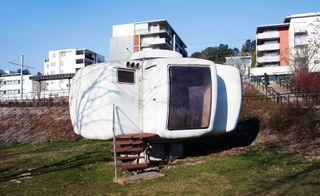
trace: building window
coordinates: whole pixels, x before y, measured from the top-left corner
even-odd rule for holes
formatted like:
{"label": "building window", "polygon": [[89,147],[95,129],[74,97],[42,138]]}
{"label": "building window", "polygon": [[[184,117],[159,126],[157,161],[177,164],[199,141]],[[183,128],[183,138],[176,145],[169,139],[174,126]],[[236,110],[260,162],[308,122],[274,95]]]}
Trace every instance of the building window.
{"label": "building window", "polygon": [[66,56],[66,52],[61,52],[61,57],[65,57]]}
{"label": "building window", "polygon": [[76,55],[83,55],[84,53],[84,51],[82,50],[77,50],[76,53]]}
{"label": "building window", "polygon": [[20,80],[8,80],[3,82],[5,86],[6,85],[15,85],[20,84]]}
{"label": "building window", "polygon": [[278,40],[273,40],[269,41],[264,41],[264,44],[278,44],[279,43]]}
{"label": "building window", "polygon": [[192,67],[171,66],[169,69],[170,86],[169,95],[169,106],[168,129],[171,130],[196,129],[201,129],[209,127],[211,104],[211,96],[212,92],[211,79],[211,73],[209,67]]}
{"label": "building window", "polygon": [[64,62],[62,60],[60,63],[61,66],[64,66]]}
{"label": "building window", "polygon": [[51,65],[51,67],[54,67],[55,66],[55,62],[52,62]]}
{"label": "building window", "polygon": [[320,64],[320,60],[318,59],[316,60],[314,60],[314,64],[316,65]]}
{"label": "building window", "polygon": [[54,53],[52,53],[52,57],[55,58],[56,54]]}
{"label": "building window", "polygon": [[20,90],[6,90],[2,92],[4,93],[3,94],[13,95],[14,94],[20,94]]}
{"label": "building window", "polygon": [[266,29],[262,32],[275,32],[279,30],[276,29]]}
{"label": "building window", "polygon": [[83,64],[84,62],[84,60],[82,59],[76,59],[76,64]]}
{"label": "building window", "polygon": [[134,71],[132,70],[128,70],[118,69],[117,72],[117,80],[119,83],[123,83],[134,84]]}
{"label": "building window", "polygon": [[294,42],[296,46],[302,45],[306,45],[307,43],[307,33],[306,31],[304,32],[299,32],[294,34]]}
{"label": "building window", "polygon": [[47,68],[49,68],[49,64],[47,64]]}

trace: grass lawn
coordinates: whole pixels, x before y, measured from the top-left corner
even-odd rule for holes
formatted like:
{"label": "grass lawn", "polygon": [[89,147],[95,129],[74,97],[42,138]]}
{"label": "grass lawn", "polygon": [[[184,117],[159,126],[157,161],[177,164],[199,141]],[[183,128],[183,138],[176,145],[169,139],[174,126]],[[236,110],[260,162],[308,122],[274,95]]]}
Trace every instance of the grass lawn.
{"label": "grass lawn", "polygon": [[[99,141],[79,140],[75,141],[61,141],[34,145],[30,144],[0,148],[0,195],[19,195],[23,194],[32,195],[49,195],[66,194],[71,195],[84,194],[89,195],[96,194],[130,194],[134,195],[169,194],[175,195],[196,194],[212,195],[217,194],[248,194],[252,195],[261,194],[296,194],[317,195],[320,191],[320,162],[310,162],[294,155],[261,146],[255,146],[247,147],[247,151],[241,154],[233,155],[210,155],[201,157],[201,163],[194,165],[180,163],[169,169],[161,169],[167,175],[162,178],[123,186],[113,183],[113,169],[109,142]],[[25,175],[30,177],[20,178]]]}

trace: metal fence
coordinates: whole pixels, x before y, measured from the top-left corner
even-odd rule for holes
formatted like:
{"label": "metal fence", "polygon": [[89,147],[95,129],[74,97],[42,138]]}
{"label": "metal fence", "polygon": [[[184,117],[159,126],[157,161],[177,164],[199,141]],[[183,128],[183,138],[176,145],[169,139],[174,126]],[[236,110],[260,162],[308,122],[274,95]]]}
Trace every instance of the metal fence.
{"label": "metal fence", "polygon": [[68,102],[69,94],[69,90],[65,90],[61,91],[62,90],[57,90],[55,91],[46,91],[38,92],[24,93],[22,97],[21,94],[8,95],[4,95],[0,96],[0,104],[3,105],[8,105],[14,103],[41,103],[45,104],[46,103],[50,103],[61,102],[66,103]]}
{"label": "metal fence", "polygon": [[292,76],[287,74],[285,75],[278,75],[271,77],[272,80],[277,82],[282,88],[286,88],[291,92],[289,93],[279,93],[272,88],[265,84],[264,77],[262,76],[251,78],[251,81],[257,84],[257,86],[267,93],[265,94],[267,95],[245,96],[243,97],[244,101],[248,102],[250,100],[267,101],[273,101],[283,104],[281,103],[296,104],[301,104],[301,103],[309,105],[310,104],[315,105],[319,105],[320,103],[320,91],[306,92],[301,89],[300,89],[294,85],[292,79],[291,81]]}

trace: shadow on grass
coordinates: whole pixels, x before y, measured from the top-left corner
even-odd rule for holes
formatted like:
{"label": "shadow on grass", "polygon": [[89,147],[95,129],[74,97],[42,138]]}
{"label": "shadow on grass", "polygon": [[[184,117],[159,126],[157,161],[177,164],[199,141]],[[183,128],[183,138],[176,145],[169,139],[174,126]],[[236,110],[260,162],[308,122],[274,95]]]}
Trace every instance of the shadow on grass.
{"label": "shadow on grass", "polygon": [[218,152],[236,147],[246,146],[251,144],[257,136],[260,128],[260,122],[257,118],[252,118],[247,120],[239,122],[237,128],[231,133],[226,135],[208,136],[195,139],[191,140],[185,142],[186,150],[186,156],[202,156]]}
{"label": "shadow on grass", "polygon": [[[310,174],[315,171],[320,169],[320,162],[316,162],[306,168],[302,171],[280,178],[274,181],[270,181],[269,183],[262,185],[261,189],[257,191],[255,191],[256,194],[263,193],[265,194],[268,190],[269,191],[280,189],[279,193],[285,194],[286,192],[290,191],[295,187],[300,184],[306,185],[310,185],[319,187],[320,185],[320,181],[318,177],[318,175],[314,175],[313,181],[314,180],[317,182],[304,182],[303,179],[307,177],[310,177]],[[287,184],[291,184],[290,186],[286,187],[286,189],[281,191],[281,187],[285,186]],[[254,192],[253,195],[255,195]]]}
{"label": "shadow on grass", "polygon": [[62,160],[46,165],[33,169],[29,170],[21,171],[11,174],[1,174],[0,172],[0,182],[2,182],[14,179],[19,178],[37,175],[53,172],[74,168],[84,165],[89,164],[105,161],[110,159],[105,156],[105,152],[97,151],[93,151],[95,152],[90,152],[72,157],[71,158]]}

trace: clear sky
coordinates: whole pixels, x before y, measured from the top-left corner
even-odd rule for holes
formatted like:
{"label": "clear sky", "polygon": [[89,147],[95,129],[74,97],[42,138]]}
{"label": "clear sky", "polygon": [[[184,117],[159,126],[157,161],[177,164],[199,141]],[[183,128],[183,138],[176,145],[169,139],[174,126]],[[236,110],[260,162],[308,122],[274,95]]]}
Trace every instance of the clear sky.
{"label": "clear sky", "polygon": [[263,1],[253,0],[165,0],[158,1],[147,0],[0,0],[0,69],[15,70],[19,67],[8,64],[8,61],[19,62],[21,53],[25,54],[25,64],[33,66],[37,69],[29,70],[34,73],[38,71],[43,72],[43,61],[47,56],[49,50],[72,48],[87,48],[103,55],[108,59],[109,54],[108,47],[112,31],[112,25],[155,19],[167,19],[187,45],[188,54],[201,50],[209,46],[213,46],[224,43],[232,47],[241,48],[242,43],[247,39],[255,39],[255,32],[257,25],[278,23],[282,23],[285,16],[293,14],[320,11],[320,0],[267,0]]}

